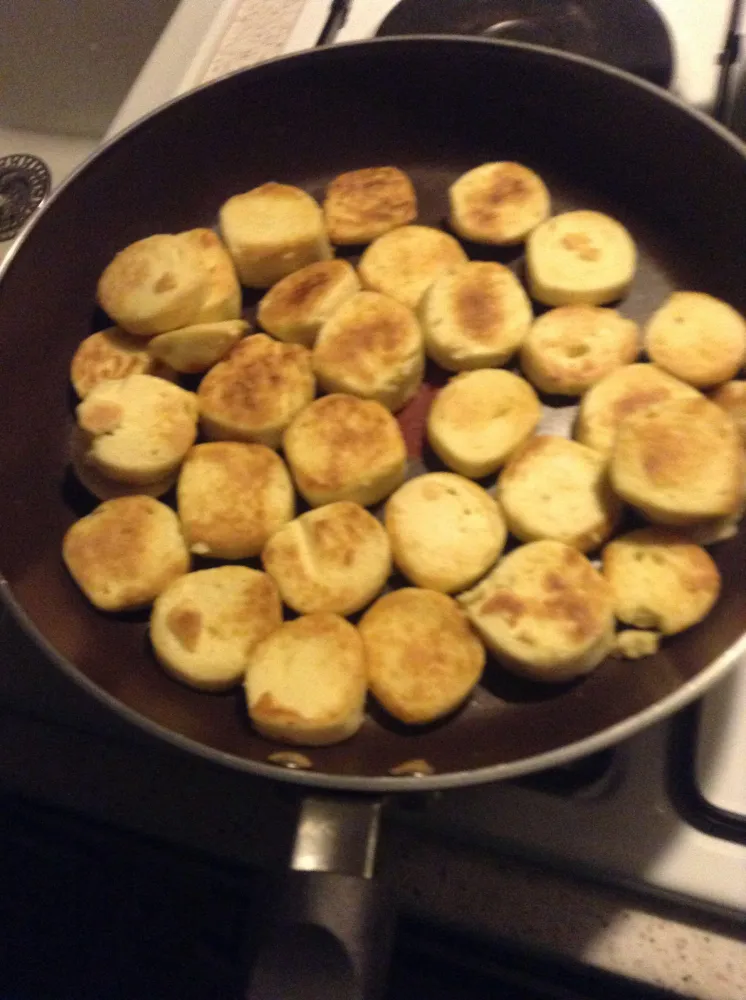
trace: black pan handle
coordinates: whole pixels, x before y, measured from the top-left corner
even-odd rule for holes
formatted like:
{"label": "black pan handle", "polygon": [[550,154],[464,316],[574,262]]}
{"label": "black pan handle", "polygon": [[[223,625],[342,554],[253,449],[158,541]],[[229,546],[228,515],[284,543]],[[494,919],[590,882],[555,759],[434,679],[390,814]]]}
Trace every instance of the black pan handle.
{"label": "black pan handle", "polygon": [[253,965],[245,1000],[372,1000],[382,995],[386,980],[395,914],[383,886],[373,878],[373,873],[382,802],[366,796],[307,797],[302,803],[290,871],[274,894],[268,909],[266,930]]}

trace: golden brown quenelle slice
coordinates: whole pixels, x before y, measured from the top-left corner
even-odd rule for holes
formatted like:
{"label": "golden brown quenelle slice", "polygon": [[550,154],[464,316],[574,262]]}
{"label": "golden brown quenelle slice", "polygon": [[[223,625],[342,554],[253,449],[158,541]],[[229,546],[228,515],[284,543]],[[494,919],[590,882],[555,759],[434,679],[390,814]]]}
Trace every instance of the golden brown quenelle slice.
{"label": "golden brown quenelle slice", "polygon": [[148,353],[176,372],[187,374],[196,374],[205,372],[225,356],[237,343],[249,329],[249,324],[241,319],[204,322],[170,331],[152,338],[148,343]]}
{"label": "golden brown quenelle slice", "polygon": [[679,291],[674,293],[659,307],[647,323],[645,333],[645,347],[651,361],[674,376],[700,389],[710,388],[733,378],[746,361],[746,321],[738,312],[725,302],[707,294],[688,291]]}
{"label": "golden brown quenelle slice", "polygon": [[434,591],[416,588],[404,588],[380,597],[364,615],[359,626],[364,646],[371,691],[387,711],[401,722],[418,725],[430,723],[452,712],[463,703],[480,679],[485,661],[485,649],[454,599]]}
{"label": "golden brown quenelle slice", "polygon": [[626,417],[620,424],[611,454],[610,473],[612,486],[619,496],[637,508],[651,521],[674,526],[689,526],[734,514],[742,505],[744,494],[744,453],[736,426],[728,415],[715,404],[703,397],[696,399],[677,399],[655,405]]}
{"label": "golden brown quenelle slice", "polygon": [[132,336],[116,327],[109,327],[88,336],[81,342],[76,350],[71,363],[70,378],[77,395],[82,399],[102,381],[121,379],[132,374],[148,374],[174,380],[174,372],[158,358],[150,354],[147,345],[142,338]]}
{"label": "golden brown quenelle slice", "polygon": [[464,477],[443,471],[415,477],[404,484],[388,499],[385,510],[385,524],[391,543],[394,559],[399,570],[417,586],[445,593],[455,593],[471,585],[492,567],[502,551],[508,533],[499,504],[484,489]]}
{"label": "golden brown quenelle slice", "polygon": [[583,395],[588,389],[610,373],[634,361],[640,350],[640,333],[636,324],[620,315],[616,310],[586,305],[562,306],[546,312],[534,322],[523,343],[521,350],[521,367],[524,375],[541,392],[571,396]]}
{"label": "golden brown quenelle slice", "polygon": [[331,612],[342,615],[350,615],[360,610],[373,600],[383,587],[392,570],[391,550],[387,534],[380,522],[359,504],[347,501],[339,501],[308,511],[276,530],[267,541],[262,552],[262,561],[265,569],[276,582],[285,603],[299,613]]}
{"label": "golden brown quenelle slice", "polygon": [[172,581],[189,571],[190,559],[177,516],[169,507],[152,497],[136,495],[105,501],[90,514],[75,522],[67,531],[63,539],[62,555],[70,574],[91,603],[101,610],[115,612],[135,609],[149,605]]}
{"label": "golden brown quenelle slice", "polygon": [[283,432],[291,421],[315,396],[315,383],[308,349],[298,344],[281,344],[264,334],[255,334],[243,339],[204,376],[197,391],[201,426],[206,436],[215,440],[232,440],[263,444],[276,449],[279,445]]}
{"label": "golden brown quenelle slice", "polygon": [[532,298],[545,305],[558,306],[573,304],[603,305],[621,298],[629,290],[637,268],[637,251],[631,235],[619,221],[603,213],[579,209],[549,218],[530,233],[527,241],[526,258],[529,290]]}
{"label": "golden brown quenelle slice", "polygon": [[531,436],[541,417],[541,404],[532,386],[524,379],[508,371],[487,369],[462,373],[453,378],[435,397],[427,417],[428,440],[435,452],[450,469],[470,478],[480,478],[496,471]]}
{"label": "golden brown quenelle slice", "polygon": [[183,463],[177,486],[178,511],[187,543],[191,551],[199,555],[231,560],[244,559],[258,555],[269,537],[291,519],[295,512],[295,496],[290,475],[282,459],[272,450],[264,445],[225,441],[199,444],[190,449]]}
{"label": "golden brown quenelle slice", "polygon": [[132,485],[146,485],[163,480],[177,469],[197,435],[197,402],[195,394],[158,377],[135,374],[123,379],[99,383],[77,407],[76,414],[79,427],[88,439],[84,460],[107,478]]}
{"label": "golden brown quenelle slice", "polygon": [[621,514],[621,503],[610,487],[605,458],[597,452],[577,442],[553,435],[540,435],[534,437],[509,459],[499,478],[497,494],[510,532],[523,541],[552,539],[563,542],[583,552],[593,551],[612,534]]}
{"label": "golden brown quenelle slice", "polygon": [[231,197],[221,206],[219,216],[221,233],[236,268],[241,284],[251,288],[267,288],[286,276],[315,261],[332,258],[332,252],[326,232],[320,206],[307,192],[291,185],[269,182],[251,190]]}
{"label": "golden brown quenelle slice", "polygon": [[394,412],[402,408],[416,393],[422,384],[425,362],[423,334],[417,318],[410,309],[391,297],[369,291],[362,291],[349,298],[324,324],[318,334],[312,357],[313,367],[320,386],[326,392],[338,392],[376,400]]}
{"label": "golden brown quenelle slice", "polygon": [[508,161],[484,163],[459,177],[449,188],[450,222],[455,232],[463,238],[485,244],[508,245],[522,242],[550,214],[551,204],[549,192],[538,174],[521,164]]}
{"label": "golden brown quenelle slice", "polygon": [[159,594],[154,603],[150,621],[150,637],[158,662],[172,676],[198,690],[221,691],[239,684],[244,678],[254,646],[282,623],[282,606],[275,583],[265,573],[243,566],[221,566],[189,573],[175,580]]}
{"label": "golden brown quenelle slice", "polygon": [[156,234],[133,243],[118,253],[105,269],[98,282],[97,297],[99,304],[119,327],[134,335],[150,336],[195,322],[208,292],[210,275],[197,248],[180,235]]}
{"label": "golden brown quenelle slice", "polygon": [[298,491],[314,507],[346,499],[368,507],[385,498],[403,482],[406,470],[406,447],[399,425],[390,412],[378,402],[341,394],[333,394],[317,399],[298,414],[284,434],[283,448]]}
{"label": "golden brown quenelle slice", "polygon": [[704,549],[693,543],[685,536],[664,528],[645,528],[632,531],[613,540],[602,550],[603,572],[613,591],[616,617],[624,623],[644,629],[655,629],[665,635],[677,634],[703,620],[717,601],[721,587],[720,573],[714,561]]}
{"label": "golden brown quenelle slice", "polygon": [[458,241],[452,236],[440,230],[420,225],[410,225],[399,227],[377,238],[366,248],[359,262],[358,272],[364,288],[388,295],[412,309],[416,309],[429,286],[442,274],[467,262],[467,256]]}
{"label": "golden brown quenelle slice", "polygon": [[352,265],[344,259],[332,259],[311,264],[292,273],[275,284],[264,296],[259,303],[257,317],[262,328],[279,340],[290,343],[298,343],[312,348],[321,327],[344,302],[360,290],[360,281]]}
{"label": "golden brown quenelle slice", "polygon": [[363,168],[343,173],[334,178],[328,186],[323,206],[326,228],[332,243],[339,245],[352,245],[368,243],[392,229],[413,222],[417,216],[417,204],[416,195],[412,182],[405,172],[393,166]]}
{"label": "golden brown quenelle slice", "polygon": [[543,540],[520,546],[502,559],[497,566],[481,583],[458,599],[487,646],[506,669],[531,679],[549,683],[561,683],[589,673],[605,658],[614,645],[613,593],[608,583],[583,554],[560,541]]}
{"label": "golden brown quenelle slice", "polygon": [[529,330],[533,317],[531,304],[519,280],[508,268],[498,263],[486,261],[472,261],[437,278],[426,292],[417,311],[424,330],[427,355],[449,372],[497,366],[506,364],[522,343]]}
{"label": "golden brown quenelle slice", "polygon": [[251,652],[245,680],[245,690],[249,715],[254,727],[267,738],[285,743],[314,746],[333,744],[349,738],[359,729],[363,721],[367,682],[363,644],[357,629],[343,618],[335,614],[319,613],[302,616],[283,624],[255,646]]}

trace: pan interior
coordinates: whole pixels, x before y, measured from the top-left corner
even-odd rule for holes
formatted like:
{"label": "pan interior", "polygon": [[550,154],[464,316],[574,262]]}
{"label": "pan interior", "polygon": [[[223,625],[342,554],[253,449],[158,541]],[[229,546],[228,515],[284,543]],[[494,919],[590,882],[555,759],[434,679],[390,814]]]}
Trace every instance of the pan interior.
{"label": "pan interior", "polygon": [[[17,251],[0,285],[0,465],[2,469],[0,565],[11,595],[46,642],[98,688],[135,713],[242,766],[263,763],[276,748],[250,731],[240,692],[217,696],[194,693],[159,671],[147,648],[147,615],[107,616],[94,612],[68,577],[59,556],[62,534],[87,504],[66,470],[74,401],[68,387],[68,363],[79,340],[105,323],[93,307],[97,276],[116,251],[138,237],[214,224],[217,209],[228,196],[269,180],[298,184],[319,198],[333,175],[355,167],[394,164],[410,172],[417,190],[422,224],[444,225],[448,185],[463,171],[489,160],[518,160],[538,171],[551,187],[555,211],[581,207],[610,212],[630,228],[640,249],[640,270],[621,312],[642,322],[673,288],[704,289],[746,310],[742,263],[746,256],[745,159],[739,145],[651,88],[590,63],[523,46],[445,38],[394,40],[332,49],[275,62],[225,79],[169,106],[102,151],[54,200]],[[506,765],[520,771],[521,762],[586,739],[665,702],[730,648],[746,629],[746,588],[741,571],[746,553],[744,533],[712,550],[723,576],[723,597],[705,623],[665,643],[661,653],[637,663],[610,659],[580,684],[550,687],[519,682],[491,664],[469,705],[442,724],[416,729],[399,727],[372,706],[361,732],[347,744],[310,751],[314,771],[334,778],[384,777],[403,760],[425,759],[438,776]],[[500,260],[522,273],[522,248],[505,251],[466,245],[471,258]],[[569,409],[548,405],[547,421],[572,422]],[[415,406],[408,430],[413,447],[419,432]],[[425,451],[424,468],[439,468]]]}

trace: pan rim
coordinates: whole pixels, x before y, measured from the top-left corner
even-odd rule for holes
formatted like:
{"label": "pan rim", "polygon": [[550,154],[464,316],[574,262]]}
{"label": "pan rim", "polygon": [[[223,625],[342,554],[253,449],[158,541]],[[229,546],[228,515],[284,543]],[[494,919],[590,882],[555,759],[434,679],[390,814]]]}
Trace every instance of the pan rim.
{"label": "pan rim", "polygon": [[676,713],[694,701],[733,667],[741,655],[746,654],[746,633],[698,674],[667,696],[640,712],[585,738],[543,753],[500,764],[440,774],[416,776],[354,776],[326,774],[322,772],[286,769],[219,750],[172,730],[137,712],[93,682],[85,673],[58,652],[39,630],[16,600],[5,577],[0,575],[0,595],[5,606],[23,630],[57,667],[99,702],[138,728],[180,749],[235,770],[274,780],[332,791],[386,794],[397,792],[435,791],[476,786],[522,777],[551,768],[562,766],[626,740],[646,728]]}
{"label": "pan rim", "polygon": [[[24,632],[60,670],[104,706],[149,735],[185,751],[242,772],[287,783],[331,791],[364,792],[375,794],[424,792],[479,785],[515,778],[568,763],[622,741],[689,705],[729,671],[746,651],[746,633],[689,681],[649,707],[590,736],[540,754],[490,766],[418,777],[335,775],[311,771],[289,771],[267,763],[244,758],[198,742],[144,716],[98,686],[70,660],[60,654],[42,634],[16,599],[4,574],[0,571],[0,598]],[[261,72],[289,62],[301,63],[318,59],[344,58],[347,51],[378,46],[410,49],[424,44],[446,48],[480,46],[533,51],[550,60],[581,64],[600,74],[623,79],[632,86],[646,90],[691,117],[728,144],[746,161],[746,145],[719,123],[654,84],[593,59],[532,44],[455,35],[424,35],[376,38],[280,56],[225,74],[165,103],[106,140],[57,187],[25,225],[0,265],[0,282],[38,222],[71,184],[111,147],[146,125],[150,120],[204,90],[244,74]]]}
{"label": "pan rim", "polygon": [[535,44],[508,40],[465,36],[453,34],[423,34],[381,37],[331,45],[278,56],[221,75],[169,100],[134,121],[101,143],[56,187],[52,190],[22,228],[0,264],[0,282],[28,236],[61,194],[100,157],[106,154],[110,148],[144,126],[157,116],[209,88],[217,86],[242,75],[265,71],[282,64],[336,58],[338,54],[362,48],[385,47],[411,48],[423,44],[447,47],[455,45],[535,52],[551,60],[584,65],[603,75],[623,79],[630,85],[646,91],[688,115],[724,140],[746,159],[746,143],[720,123],[699,109],[689,105],[665,89],[623,70],[592,58]]}

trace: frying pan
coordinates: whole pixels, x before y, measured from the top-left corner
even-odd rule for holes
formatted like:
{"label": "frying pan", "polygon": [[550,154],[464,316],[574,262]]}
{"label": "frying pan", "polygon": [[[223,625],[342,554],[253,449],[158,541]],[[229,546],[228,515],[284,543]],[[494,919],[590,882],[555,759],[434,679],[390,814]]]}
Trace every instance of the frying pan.
{"label": "frying pan", "polygon": [[[103,148],[54,195],[6,262],[0,289],[0,465],[2,471],[0,564],[4,597],[18,620],[61,670],[126,718],[165,739],[231,767],[313,790],[302,811],[293,867],[305,869],[277,909],[293,919],[283,933],[294,960],[261,962],[252,995],[261,996],[367,996],[375,986],[369,939],[383,940],[386,911],[361,873],[369,876],[380,795],[433,790],[504,779],[564,763],[622,739],[695,699],[735,661],[746,629],[745,532],[713,549],[723,580],[723,595],[706,622],[666,642],[661,652],[639,663],[610,659],[583,682],[549,689],[518,682],[492,666],[469,704],[443,723],[416,730],[397,727],[373,709],[358,736],[343,745],[309,751],[310,770],[288,770],[267,760],[275,748],[250,731],[239,694],[207,695],[188,691],[157,669],[147,650],[146,615],[99,615],[88,605],[62,567],[59,544],[67,526],[93,504],[76,487],[66,467],[73,401],[67,384],[70,357],[81,338],[107,322],[93,307],[96,277],[119,248],[146,235],[213,224],[225,198],[271,179],[297,184],[319,197],[334,174],[365,165],[394,163],[412,174],[425,224],[443,224],[448,184],[461,172],[487,160],[516,159],[536,169],[548,182],[557,212],[578,206],[611,212],[630,228],[640,248],[640,270],[621,311],[642,321],[674,287],[707,290],[746,312],[746,149],[726,131],[649,85],[585,59],[534,47],[483,40],[409,37],[330,48],[275,61],[228,77],[166,106]],[[403,417],[411,451],[422,454],[422,416],[429,389]],[[471,257],[504,261],[522,273],[521,251],[466,246]],[[571,422],[572,410],[548,400],[549,425]],[[396,777],[391,770],[413,759],[412,773]],[[306,992],[289,984],[300,967]]]}

